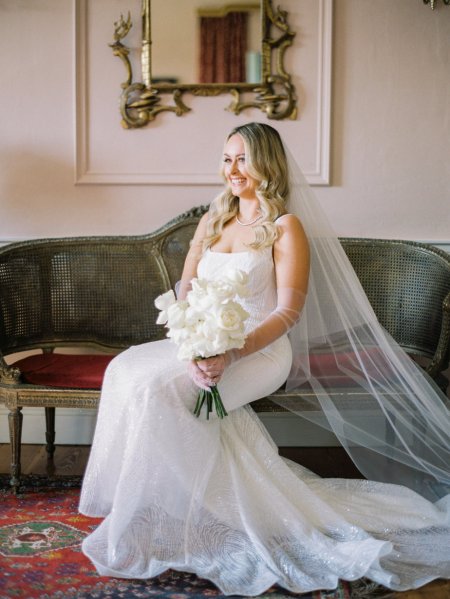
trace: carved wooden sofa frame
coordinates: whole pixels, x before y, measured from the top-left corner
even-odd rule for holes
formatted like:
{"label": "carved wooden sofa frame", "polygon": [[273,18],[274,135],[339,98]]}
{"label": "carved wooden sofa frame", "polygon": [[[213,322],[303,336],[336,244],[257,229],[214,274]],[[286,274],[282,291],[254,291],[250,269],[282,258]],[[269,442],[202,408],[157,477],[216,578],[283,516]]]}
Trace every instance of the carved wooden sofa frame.
{"label": "carved wooden sofa frame", "polygon": [[[47,429],[46,436],[48,456],[52,458],[55,448],[55,408],[97,408],[101,381],[108,358],[93,356],[94,383],[82,383],[67,369],[67,361],[59,362],[58,348],[75,348],[75,353],[92,347],[114,354],[132,345],[163,338],[166,330],[156,324],[157,312],[152,300],[159,294],[174,286],[180,277],[185,254],[199,219],[207,208],[202,206],[181,214],[154,232],[141,236],[105,236],[35,240],[11,244],[0,248],[0,400],[8,408],[11,449],[11,484],[16,490],[20,484],[22,407],[45,407]],[[427,373],[444,389],[448,383],[442,372],[448,367],[450,351],[450,255],[430,245],[396,240],[342,238],[341,242],[381,323],[408,353],[422,360]],[[22,370],[27,363],[22,361],[11,364],[12,354],[31,351],[39,352],[37,369],[39,375],[39,360],[53,360],[65,387],[29,382],[34,378]],[[284,411],[268,397],[253,403],[254,409],[259,412]],[[74,357],[84,369],[83,358]]]}

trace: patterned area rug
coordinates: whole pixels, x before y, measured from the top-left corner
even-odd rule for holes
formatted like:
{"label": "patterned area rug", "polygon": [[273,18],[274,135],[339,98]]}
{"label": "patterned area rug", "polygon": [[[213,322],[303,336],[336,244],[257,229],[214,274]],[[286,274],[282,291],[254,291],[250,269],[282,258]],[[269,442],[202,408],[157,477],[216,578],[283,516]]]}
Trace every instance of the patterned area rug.
{"label": "patterned area rug", "polygon": [[[90,562],[81,552],[80,545],[82,540],[101,520],[81,516],[77,510],[79,494],[80,478],[60,478],[52,481],[41,477],[28,477],[16,496],[8,490],[8,477],[0,476],[0,598],[53,599],[85,598],[108,599],[131,598],[196,599],[208,597],[221,598],[225,597],[213,584],[191,574],[169,571],[158,577],[150,580],[126,580],[100,577]],[[342,582],[336,590],[301,594],[290,593],[275,586],[259,597],[271,599],[298,597],[305,599],[366,599],[387,596],[390,592],[367,581],[363,580],[355,583]]]}

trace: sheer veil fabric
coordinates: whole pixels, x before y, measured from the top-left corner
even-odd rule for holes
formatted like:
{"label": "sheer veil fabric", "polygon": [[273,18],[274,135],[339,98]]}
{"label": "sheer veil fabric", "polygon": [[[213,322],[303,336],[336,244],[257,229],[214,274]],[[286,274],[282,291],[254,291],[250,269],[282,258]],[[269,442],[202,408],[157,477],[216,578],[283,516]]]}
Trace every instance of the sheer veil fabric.
{"label": "sheer veil fabric", "polygon": [[[449,459],[450,420],[444,399],[415,364],[382,330],[344,252],[306,182],[290,158],[292,185],[289,210],[300,217],[310,241],[312,260],[310,285],[302,316],[290,331],[291,344],[285,332],[293,321],[288,310],[275,320],[283,325],[283,332],[275,341],[234,361],[224,370],[218,386],[228,417],[194,417],[198,389],[170,338],[134,346],[118,354],[109,364],[104,378],[94,438],[83,481],[79,509],[82,514],[104,518],[84,540],[81,548],[102,576],[148,579],[170,569],[192,572],[211,581],[226,595],[255,597],[275,584],[296,593],[336,588],[339,579],[352,580],[365,577],[396,590],[416,588],[436,578],[449,577],[450,528]],[[323,478],[283,457],[249,403],[272,394],[287,380],[287,392],[277,394],[281,405],[335,432],[365,476],[371,480]],[[245,325],[248,337],[271,319],[279,305],[291,304],[292,297],[277,286],[277,272],[270,244],[258,250],[227,252],[205,250],[195,269],[198,277],[214,281],[236,267],[248,273],[248,291],[241,303],[249,315]],[[402,483],[420,492],[422,496],[399,484],[380,484],[375,481]],[[301,397],[288,391],[302,387]]]}
{"label": "sheer veil fabric", "polygon": [[[338,239],[321,208],[316,197],[290,152],[285,147],[290,172],[290,194],[287,211],[298,216],[303,225],[311,247],[311,268],[308,294],[301,318],[288,334],[293,348],[293,366],[286,385],[286,394],[280,394],[276,401],[285,408],[333,432],[364,476],[372,480],[406,485],[434,502],[450,492],[450,413],[446,397],[379,324],[365,293]],[[304,391],[301,406],[298,397],[288,392],[300,388]]]}

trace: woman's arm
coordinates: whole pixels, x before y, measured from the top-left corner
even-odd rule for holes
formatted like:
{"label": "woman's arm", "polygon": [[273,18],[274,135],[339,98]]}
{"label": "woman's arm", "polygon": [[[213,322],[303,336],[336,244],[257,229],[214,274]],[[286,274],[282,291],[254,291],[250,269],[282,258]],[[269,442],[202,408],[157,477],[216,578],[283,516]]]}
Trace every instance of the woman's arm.
{"label": "woman's arm", "polygon": [[300,317],[305,300],[308,286],[310,258],[308,241],[302,226],[297,217],[293,215],[285,215],[277,221],[280,231],[280,236],[274,244],[274,258],[277,292],[277,306],[268,316],[265,320],[248,335],[244,347],[238,351],[239,355],[234,357],[242,357],[258,351],[273,342],[292,328]]}
{"label": "woman's arm", "polygon": [[277,291],[277,306],[258,327],[253,330],[247,337],[244,347],[238,350],[232,350],[222,355],[197,362],[197,367],[204,373],[203,377],[197,372],[197,384],[205,388],[209,385],[217,383],[227,365],[240,358],[260,350],[273,342],[292,328],[300,317],[305,300],[308,286],[310,259],[309,245],[306,235],[298,218],[293,215],[284,215],[277,223],[280,229],[280,236],[274,244],[274,257]]}
{"label": "woman's arm", "polygon": [[187,294],[190,289],[190,283],[192,279],[197,276],[197,267],[203,252],[203,241],[206,235],[207,222],[209,217],[208,213],[206,213],[201,218],[197,227],[188,252],[186,256],[180,282],[177,291],[177,299],[185,299]]}

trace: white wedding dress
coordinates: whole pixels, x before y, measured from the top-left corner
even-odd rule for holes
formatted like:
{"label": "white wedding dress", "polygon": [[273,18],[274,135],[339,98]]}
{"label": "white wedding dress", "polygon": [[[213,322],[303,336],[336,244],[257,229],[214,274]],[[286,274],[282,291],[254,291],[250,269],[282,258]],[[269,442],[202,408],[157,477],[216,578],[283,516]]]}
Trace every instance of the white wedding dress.
{"label": "white wedding dress", "polygon": [[[152,578],[169,568],[194,573],[215,583],[224,594],[258,595],[275,583],[293,592],[336,588],[339,578],[351,581],[364,576],[396,590],[418,587],[435,578],[450,577],[450,495],[433,504],[405,487],[362,480],[323,479],[298,465],[279,456],[275,445],[251,408],[245,404],[276,390],[286,379],[291,365],[291,349],[286,335],[262,351],[235,362],[226,371],[218,387],[229,415],[223,419],[192,416],[198,390],[187,375],[186,364],[176,359],[177,348],[169,339],[130,348],[112,361],[105,376],[96,431],[81,494],[80,511],[86,515],[106,517],[95,531],[84,540],[83,549],[101,575],[128,578]],[[199,277],[216,278],[230,265],[250,273],[251,293],[242,303],[251,316],[246,323],[249,331],[267,316],[277,303],[271,248],[230,254],[207,251],[199,264]]]}

